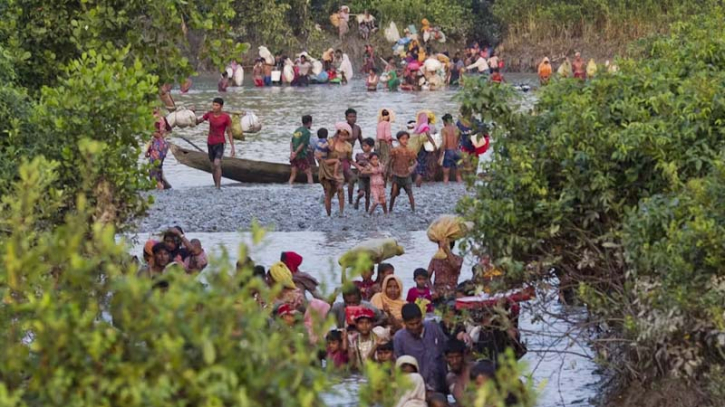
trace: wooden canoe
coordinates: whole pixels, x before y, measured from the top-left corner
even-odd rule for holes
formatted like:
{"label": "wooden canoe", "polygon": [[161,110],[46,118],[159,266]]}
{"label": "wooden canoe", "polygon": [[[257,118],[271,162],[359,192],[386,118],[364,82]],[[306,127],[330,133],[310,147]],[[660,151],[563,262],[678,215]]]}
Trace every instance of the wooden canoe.
{"label": "wooden canoe", "polygon": [[[222,161],[222,177],[243,183],[257,183],[261,184],[278,183],[288,183],[291,172],[291,165],[282,163],[273,163],[250,160],[238,158],[224,157]],[[186,149],[171,143],[171,151],[178,162],[187,166],[200,170],[211,173],[211,167],[207,153]],[[304,172],[297,176],[296,182],[303,183],[307,181]],[[313,167],[314,182],[318,182],[317,177],[317,168]]]}
{"label": "wooden canoe", "polygon": [[[291,165],[283,163],[274,163],[257,161],[237,158],[225,157],[222,161],[222,177],[243,183],[274,184],[288,183],[291,172]],[[193,150],[186,149],[171,143],[171,151],[178,162],[187,166],[210,173],[211,173],[211,166],[208,158],[208,154]],[[296,183],[307,183],[306,176],[304,173],[299,173],[295,181]],[[443,178],[442,169],[438,168],[435,177],[435,181],[442,181]],[[318,184],[317,170],[316,166],[312,168],[314,182]],[[455,171],[451,171],[451,179],[455,179]]]}

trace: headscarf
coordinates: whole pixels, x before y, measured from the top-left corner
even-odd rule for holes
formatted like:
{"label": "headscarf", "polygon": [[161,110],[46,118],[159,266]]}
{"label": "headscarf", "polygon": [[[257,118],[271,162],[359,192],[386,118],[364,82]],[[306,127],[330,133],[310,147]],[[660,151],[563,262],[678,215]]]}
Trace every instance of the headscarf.
{"label": "headscarf", "polygon": [[407,379],[411,382],[412,386],[399,400],[394,407],[427,407],[426,398],[426,386],[423,377],[417,373],[406,374]]}
{"label": "headscarf", "polygon": [[335,125],[335,129],[339,131],[347,131],[349,135],[352,135],[353,133],[351,126],[346,122],[337,122]]}
{"label": "headscarf", "polygon": [[550,61],[548,57],[544,57],[543,60],[544,63],[549,63]]}
{"label": "headscarf", "polygon": [[389,120],[390,123],[394,122],[396,117],[394,111],[388,108],[384,108],[379,110],[377,118],[379,123],[380,122],[383,121],[383,116],[382,114],[383,110],[387,110],[390,119]]}
{"label": "headscarf", "polygon": [[419,365],[416,358],[412,356],[408,355],[404,355],[397,358],[395,365],[397,366],[395,367],[399,369],[403,366],[402,365],[406,364],[414,366],[416,370],[420,371]]}
{"label": "headscarf", "polygon": [[299,268],[303,261],[303,257],[295,252],[288,251],[282,253],[284,263],[293,275],[299,271]]}
{"label": "headscarf", "polygon": [[[383,280],[381,292],[377,293],[372,297],[371,302],[377,309],[383,310],[387,304],[387,306],[393,316],[398,320],[402,320],[402,313],[401,315],[402,308],[407,302],[403,298],[403,286],[402,281],[397,275],[389,275]],[[386,289],[388,285],[393,280],[398,284],[400,291],[399,298],[394,299],[387,296]]]}
{"label": "headscarf", "polygon": [[282,262],[276,262],[270,269],[270,275],[274,283],[282,285],[285,288],[291,289],[295,289],[296,287],[293,281],[292,274],[286,265]]}
{"label": "headscarf", "polygon": [[419,112],[417,116],[416,127],[414,133],[418,134],[422,134],[430,131],[429,121],[429,117],[427,112]]}

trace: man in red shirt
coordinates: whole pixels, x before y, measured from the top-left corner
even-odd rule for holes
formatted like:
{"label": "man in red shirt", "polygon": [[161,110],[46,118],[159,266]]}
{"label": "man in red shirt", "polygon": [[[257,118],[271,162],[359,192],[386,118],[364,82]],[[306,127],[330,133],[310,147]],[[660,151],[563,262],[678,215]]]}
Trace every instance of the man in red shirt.
{"label": "man in red shirt", "polygon": [[221,177],[222,173],[221,166],[221,161],[224,155],[225,143],[225,132],[231,146],[231,157],[235,157],[235,148],[231,128],[231,119],[229,115],[222,111],[224,102],[222,98],[214,98],[212,105],[212,110],[208,112],[202,117],[197,119],[197,125],[205,121],[209,121],[208,148],[208,156],[212,166],[212,172],[215,185],[218,190],[221,185]]}

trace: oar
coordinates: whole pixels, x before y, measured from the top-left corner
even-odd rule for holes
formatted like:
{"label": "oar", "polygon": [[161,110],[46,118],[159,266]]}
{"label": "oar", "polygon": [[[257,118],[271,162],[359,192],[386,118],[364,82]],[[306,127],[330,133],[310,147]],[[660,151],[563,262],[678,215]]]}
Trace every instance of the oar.
{"label": "oar", "polygon": [[180,138],[185,141],[192,146],[198,150],[203,153],[205,153],[205,151],[200,148],[195,144],[185,137],[183,136],[177,136]]}

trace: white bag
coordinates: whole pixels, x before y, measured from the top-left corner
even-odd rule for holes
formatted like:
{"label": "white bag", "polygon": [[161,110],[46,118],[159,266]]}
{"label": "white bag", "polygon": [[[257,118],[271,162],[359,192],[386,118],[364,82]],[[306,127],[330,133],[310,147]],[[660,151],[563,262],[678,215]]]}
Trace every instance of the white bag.
{"label": "white bag", "polygon": [[432,72],[436,72],[442,69],[443,65],[438,59],[434,58],[429,58],[425,60],[424,64],[425,70]]}
{"label": "white bag", "polygon": [[[439,148],[442,146],[442,135],[439,133],[434,133],[436,134],[431,134],[431,137],[435,143],[435,146]],[[427,141],[424,143],[424,147],[426,151],[431,152],[435,151],[434,145]]]}
{"label": "white bag", "polygon": [[281,81],[281,77],[282,73],[281,71],[276,70],[271,72],[271,80],[276,83]]}
{"label": "white bag", "polygon": [[231,67],[232,66],[227,66],[225,71],[229,80],[232,80],[233,78],[233,71]]}
{"label": "white bag", "polygon": [[258,118],[253,112],[248,112],[242,117],[241,121],[242,129],[244,133],[256,133],[260,131],[262,127],[261,123]]}
{"label": "white bag", "polygon": [[264,59],[266,64],[270,65],[274,64],[274,58],[270,51],[264,46],[261,46],[257,49],[259,49],[259,56]]}
{"label": "white bag", "polygon": [[289,65],[285,65],[283,69],[283,73],[284,79],[286,83],[291,83],[294,79],[294,71],[293,67]]}
{"label": "white bag", "polygon": [[388,28],[385,29],[384,32],[386,40],[391,43],[396,43],[399,39],[400,41],[400,35],[396,25],[394,22],[391,22]]}
{"label": "white bag", "polygon": [[172,128],[175,127],[184,128],[191,127],[195,127],[197,123],[197,119],[196,115],[193,111],[181,108],[176,111],[171,113],[167,116],[167,120]]}
{"label": "white bag", "polygon": [[244,77],[244,71],[242,66],[238,66],[238,67],[236,71],[234,71],[233,77],[233,81],[234,85],[238,87],[242,86]]}
{"label": "white bag", "polygon": [[322,72],[323,68],[323,63],[318,60],[313,60],[312,65],[312,71],[315,76],[317,76]]}

